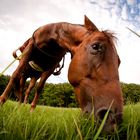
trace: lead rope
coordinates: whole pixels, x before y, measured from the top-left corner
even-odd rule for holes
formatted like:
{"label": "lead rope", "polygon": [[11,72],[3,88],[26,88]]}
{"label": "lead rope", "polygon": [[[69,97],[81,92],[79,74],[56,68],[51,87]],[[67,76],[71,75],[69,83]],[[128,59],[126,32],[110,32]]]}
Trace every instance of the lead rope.
{"label": "lead rope", "polygon": [[21,57],[24,55],[22,53],[21,55],[15,58],[4,70],[0,73],[0,78],[10,66],[14,64],[13,63]]}
{"label": "lead rope", "polygon": [[[58,71],[57,68],[55,70],[57,71],[52,74],[55,76],[60,75],[61,71],[64,66],[65,59],[65,55],[64,54],[63,61],[61,67],[60,66]],[[58,63],[58,65],[59,65],[59,64]]]}

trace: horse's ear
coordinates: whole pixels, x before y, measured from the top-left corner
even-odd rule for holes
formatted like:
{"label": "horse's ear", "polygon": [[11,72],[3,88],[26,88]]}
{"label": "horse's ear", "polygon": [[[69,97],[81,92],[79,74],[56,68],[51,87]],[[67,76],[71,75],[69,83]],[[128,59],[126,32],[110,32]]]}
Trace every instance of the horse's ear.
{"label": "horse's ear", "polygon": [[87,27],[87,30],[92,31],[98,31],[98,29],[86,15],[84,16],[85,20],[84,18],[84,25],[86,29]]}

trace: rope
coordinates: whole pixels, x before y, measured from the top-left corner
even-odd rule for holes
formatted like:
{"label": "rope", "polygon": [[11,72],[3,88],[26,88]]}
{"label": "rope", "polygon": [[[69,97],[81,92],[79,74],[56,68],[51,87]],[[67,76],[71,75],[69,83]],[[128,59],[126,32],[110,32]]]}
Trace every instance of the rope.
{"label": "rope", "polygon": [[126,28],[139,37],[140,37],[140,35],[131,29],[127,27]]}
{"label": "rope", "polygon": [[21,54],[21,55],[14,59],[4,70],[0,73],[0,77],[4,74],[7,69],[9,69],[10,66],[14,64],[15,61],[19,59],[19,58],[23,56],[23,54]]}

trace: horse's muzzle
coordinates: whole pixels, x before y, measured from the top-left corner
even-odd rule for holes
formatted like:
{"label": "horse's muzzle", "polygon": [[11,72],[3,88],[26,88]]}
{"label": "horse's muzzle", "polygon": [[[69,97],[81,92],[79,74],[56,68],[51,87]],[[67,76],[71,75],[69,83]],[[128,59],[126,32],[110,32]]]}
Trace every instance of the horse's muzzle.
{"label": "horse's muzzle", "polygon": [[[111,133],[115,131],[120,123],[122,122],[122,112],[115,113],[110,110],[109,112],[106,120],[102,130],[103,133]],[[100,110],[99,108],[95,114],[95,116],[97,123],[97,125],[100,125],[104,118],[106,113],[107,113],[108,109],[104,108],[100,108]]]}

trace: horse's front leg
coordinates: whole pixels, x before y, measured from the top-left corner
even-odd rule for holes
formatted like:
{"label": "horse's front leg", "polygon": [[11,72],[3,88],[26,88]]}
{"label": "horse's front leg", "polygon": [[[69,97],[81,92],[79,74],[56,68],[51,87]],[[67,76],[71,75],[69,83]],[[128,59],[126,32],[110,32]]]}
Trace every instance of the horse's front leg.
{"label": "horse's front leg", "polygon": [[43,88],[45,84],[45,82],[49,76],[53,73],[54,69],[52,69],[47,71],[46,71],[42,73],[40,80],[37,86],[37,90],[35,94],[34,98],[31,104],[31,107],[30,112],[31,112],[35,109],[37,102],[39,98],[40,93],[41,93]]}
{"label": "horse's front leg", "polygon": [[18,98],[20,104],[21,102],[22,104],[22,96],[24,88],[25,83],[27,78],[23,76],[20,76],[22,77],[18,80],[17,81],[15,84],[15,91],[14,91],[17,98]]}
{"label": "horse's front leg", "polygon": [[17,68],[12,75],[8,84],[4,91],[0,97],[0,104],[3,104],[7,99],[8,95],[10,92],[13,86],[16,82],[18,80],[19,80],[24,69],[24,67],[28,61],[32,50],[34,45],[33,46],[33,41],[31,38],[30,42],[26,48],[22,57],[22,59],[21,59]]}
{"label": "horse's front leg", "polygon": [[25,83],[27,78],[23,76],[22,76],[20,80],[20,84],[19,93],[18,92],[19,96],[19,102],[21,105],[22,101],[23,94]]}
{"label": "horse's front leg", "polygon": [[25,93],[24,102],[25,105],[27,102],[28,97],[30,93],[30,92],[35,85],[36,82],[38,78],[34,77],[32,77],[30,81],[30,83]]}

